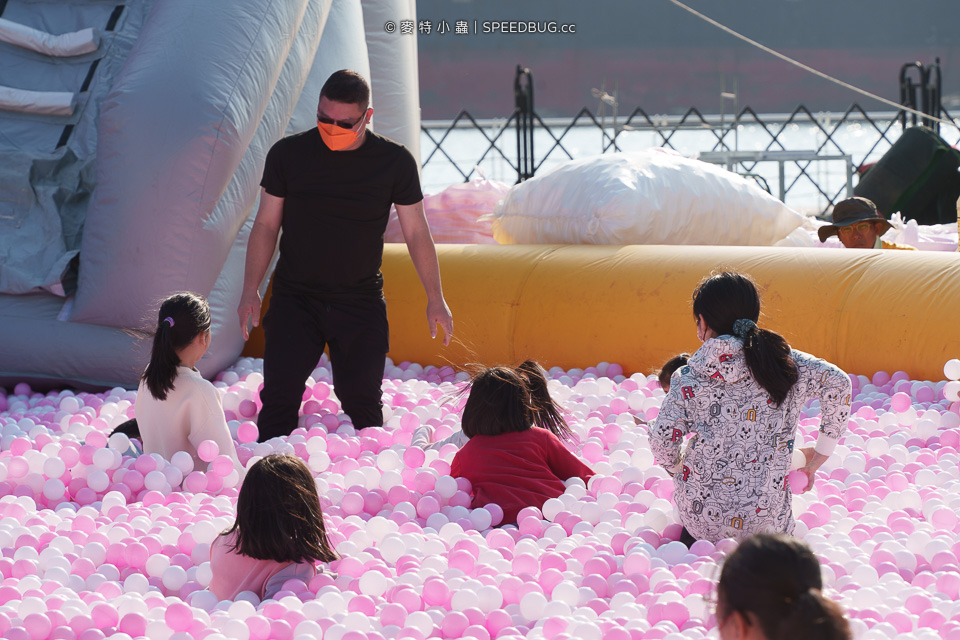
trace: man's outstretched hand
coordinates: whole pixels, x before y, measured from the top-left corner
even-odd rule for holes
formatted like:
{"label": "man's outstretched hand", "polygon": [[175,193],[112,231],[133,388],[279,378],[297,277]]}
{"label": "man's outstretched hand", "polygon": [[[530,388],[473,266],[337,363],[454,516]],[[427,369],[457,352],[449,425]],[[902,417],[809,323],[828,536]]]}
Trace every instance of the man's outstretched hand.
{"label": "man's outstretched hand", "polygon": [[242,335],[245,341],[249,339],[249,329],[251,317],[252,317],[252,326],[256,327],[259,325],[262,300],[259,291],[255,290],[251,293],[243,293],[238,309],[238,313]]}
{"label": "man's outstretched hand", "polygon": [[453,324],[452,315],[445,301],[441,298],[438,302],[428,302],[427,311],[427,316],[431,337],[436,339],[437,333],[437,324],[444,330],[444,345],[448,347],[453,335]]}

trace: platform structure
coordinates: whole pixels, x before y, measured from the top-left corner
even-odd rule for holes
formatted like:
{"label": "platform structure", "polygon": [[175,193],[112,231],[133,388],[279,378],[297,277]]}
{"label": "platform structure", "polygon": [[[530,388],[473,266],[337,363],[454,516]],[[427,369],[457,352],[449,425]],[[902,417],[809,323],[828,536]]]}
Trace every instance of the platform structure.
{"label": "platform structure", "polygon": [[721,151],[701,152],[698,156],[700,160],[714,164],[725,165],[727,170],[734,171],[735,165],[746,163],[775,162],[778,164],[779,191],[778,197],[783,202],[786,195],[785,172],[785,164],[789,162],[808,162],[841,161],[845,162],[846,178],[846,197],[853,197],[853,182],[854,170],[852,156],[848,154],[821,154],[814,150],[775,150],[753,151],[725,150]]}

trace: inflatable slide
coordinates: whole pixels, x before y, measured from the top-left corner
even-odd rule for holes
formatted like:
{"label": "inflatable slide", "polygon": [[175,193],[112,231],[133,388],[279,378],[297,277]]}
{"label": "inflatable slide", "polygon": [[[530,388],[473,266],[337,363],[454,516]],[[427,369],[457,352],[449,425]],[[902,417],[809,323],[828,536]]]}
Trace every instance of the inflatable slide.
{"label": "inflatable slide", "polygon": [[156,303],[174,291],[189,290],[209,296],[214,318],[214,346],[199,367],[209,377],[235,361],[243,346],[236,317],[247,237],[258,202],[258,184],[266,151],[281,136],[314,126],[317,97],[325,77],[339,68],[352,68],[371,78],[373,106],[387,117],[374,120],[375,129],[418,150],[419,128],[415,39],[383,38],[383,16],[415,18],[413,0],[237,0],[226,4],[171,0],[131,0],[121,4],[96,0],[50,3],[10,0],[0,5],[0,278],[0,381],[41,381],[101,386],[133,386],[145,364],[146,344],[138,332],[153,326]]}

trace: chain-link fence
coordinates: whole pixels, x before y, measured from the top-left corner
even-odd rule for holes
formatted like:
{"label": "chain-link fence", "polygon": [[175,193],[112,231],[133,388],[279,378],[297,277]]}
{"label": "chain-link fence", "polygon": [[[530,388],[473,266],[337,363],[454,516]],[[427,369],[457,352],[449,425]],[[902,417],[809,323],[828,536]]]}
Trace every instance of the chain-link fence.
{"label": "chain-link fence", "polygon": [[[535,113],[522,115],[519,109],[503,119],[478,120],[463,110],[451,121],[426,121],[422,123],[421,146],[425,190],[435,192],[451,184],[472,179],[478,166],[486,177],[512,183],[568,160],[597,154],[662,147],[715,162],[751,178],[792,207],[813,214],[822,213],[850,192],[858,170],[878,160],[902,134],[904,124],[913,125],[912,117],[902,111],[868,112],[856,104],[843,112],[814,112],[801,105],[789,114],[758,114],[747,106],[734,115],[706,115],[693,107],[681,116],[650,115],[639,107],[625,118],[613,115],[599,116],[584,108],[571,119],[541,118]],[[943,126],[940,133],[950,145],[960,141],[960,128]],[[532,121],[532,127],[518,126],[521,117]],[[946,110],[940,110],[944,118],[957,122]]]}

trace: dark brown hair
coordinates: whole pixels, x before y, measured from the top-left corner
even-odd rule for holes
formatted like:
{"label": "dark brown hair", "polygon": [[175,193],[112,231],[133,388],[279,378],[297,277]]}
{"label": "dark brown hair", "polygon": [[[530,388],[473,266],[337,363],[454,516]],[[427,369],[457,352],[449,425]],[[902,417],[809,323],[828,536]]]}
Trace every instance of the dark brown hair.
{"label": "dark brown hair", "polygon": [[141,377],[151,394],[159,400],[165,400],[168,392],[174,388],[174,382],[177,376],[177,368],[181,363],[177,351],[187,346],[199,335],[208,331],[211,325],[211,316],[207,301],[201,296],[187,292],[173,294],[164,300],[159,309],[157,326],[152,346],[151,359]]}
{"label": "dark brown hair", "polygon": [[718,622],[738,611],[747,625],[751,624],[751,613],[767,638],[781,640],[848,640],[851,636],[848,623],[838,605],[822,595],[822,580],[819,561],[808,546],[799,540],[783,534],[757,534],[742,541],[724,562],[717,588],[718,602]]}
{"label": "dark brown hair", "polygon": [[[701,281],[693,293],[693,312],[695,317],[702,315],[708,327],[718,335],[734,335],[733,324],[740,319],[746,319],[756,323],[760,313],[760,296],[754,283],[748,276],[733,272],[719,272]],[[742,339],[746,364],[757,383],[766,390],[776,405],[781,404],[799,377],[799,371],[792,357],[790,346],[783,337],[775,332],[753,326]]]}
{"label": "dark brown hair", "polygon": [[671,358],[665,363],[657,374],[658,380],[661,386],[666,392],[670,387],[670,381],[673,374],[676,370],[686,365],[691,354],[686,353],[682,353]]}
{"label": "dark brown hair", "polygon": [[333,73],[327,80],[323,86],[320,93],[321,98],[325,97],[329,100],[335,102],[358,105],[365,111],[369,103],[370,95],[370,88],[365,78],[357,72],[347,69],[343,69]]}
{"label": "dark brown hair", "polygon": [[295,562],[312,561],[331,562],[339,558],[328,542],[315,481],[308,467],[297,456],[273,454],[263,458],[250,467],[243,482],[237,502],[237,517],[233,527],[222,535],[236,534],[235,551],[248,557],[279,562]]}
{"label": "dark brown hair", "polygon": [[559,408],[550,396],[545,375],[540,365],[533,361],[529,360],[514,368],[499,366],[481,369],[472,376],[471,382],[464,392],[470,391],[461,419],[463,433],[471,438],[477,435],[499,435],[504,433],[524,431],[534,426],[546,429],[561,438],[570,438],[572,434]]}

